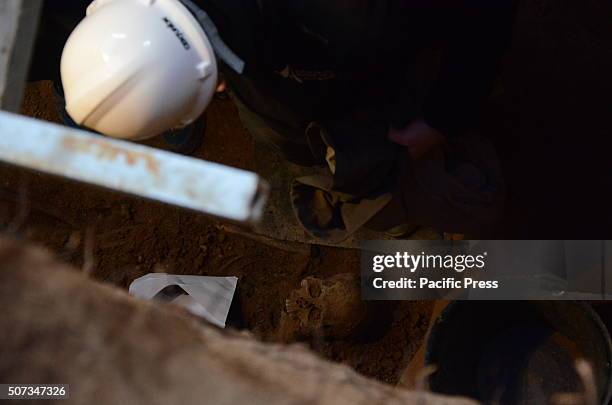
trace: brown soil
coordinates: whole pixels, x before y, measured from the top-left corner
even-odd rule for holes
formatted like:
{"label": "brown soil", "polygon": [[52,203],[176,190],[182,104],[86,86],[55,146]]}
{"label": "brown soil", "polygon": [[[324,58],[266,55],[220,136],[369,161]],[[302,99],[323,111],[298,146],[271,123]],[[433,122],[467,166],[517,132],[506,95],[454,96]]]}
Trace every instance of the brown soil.
{"label": "brown soil", "polygon": [[[0,226],[17,237],[47,246],[63,259],[90,273],[92,278],[125,288],[136,278],[151,272],[203,275],[233,275],[239,277],[237,296],[245,326],[259,338],[269,341],[280,341],[279,320],[289,293],[300,285],[302,279],[309,276],[326,277],[341,273],[360,271],[358,251],[317,246],[298,252],[270,246],[236,234],[225,232],[217,221],[192,212],[8,166],[0,166]],[[368,338],[353,336],[341,339],[317,338],[307,340],[311,347],[326,357],[349,365],[364,374],[389,383],[395,383],[421,343],[428,325],[432,304],[423,302],[406,302],[395,305],[374,305],[371,309]],[[254,169],[252,141],[241,125],[230,100],[216,100],[209,110],[206,137],[198,157],[241,168]],[[24,114],[51,121],[58,121],[49,82],[41,82],[28,85],[23,108]]]}

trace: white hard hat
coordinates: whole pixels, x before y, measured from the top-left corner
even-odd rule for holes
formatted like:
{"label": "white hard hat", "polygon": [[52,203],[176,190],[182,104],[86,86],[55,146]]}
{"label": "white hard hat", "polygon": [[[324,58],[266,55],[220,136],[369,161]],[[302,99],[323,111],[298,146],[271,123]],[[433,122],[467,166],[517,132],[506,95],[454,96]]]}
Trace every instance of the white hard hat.
{"label": "white hard hat", "polygon": [[73,31],[64,47],[61,63],[61,75],[66,101],[66,111],[76,123],[113,137],[136,140],[153,137],[169,129],[184,126],[198,118],[211,100],[217,84],[217,66],[212,46],[198,21],[179,0],[96,0],[87,8],[87,15]]}

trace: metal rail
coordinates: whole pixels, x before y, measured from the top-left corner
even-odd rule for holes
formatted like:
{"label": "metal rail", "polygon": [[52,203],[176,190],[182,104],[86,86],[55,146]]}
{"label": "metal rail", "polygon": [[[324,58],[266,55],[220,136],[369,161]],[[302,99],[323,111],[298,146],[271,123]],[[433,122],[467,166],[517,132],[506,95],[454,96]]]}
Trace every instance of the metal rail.
{"label": "metal rail", "polygon": [[217,217],[244,223],[254,223],[261,218],[268,192],[268,184],[255,173],[176,154],[129,142],[113,139],[83,131],[10,113],[0,111],[0,160],[5,162],[135,195],[194,210]]}

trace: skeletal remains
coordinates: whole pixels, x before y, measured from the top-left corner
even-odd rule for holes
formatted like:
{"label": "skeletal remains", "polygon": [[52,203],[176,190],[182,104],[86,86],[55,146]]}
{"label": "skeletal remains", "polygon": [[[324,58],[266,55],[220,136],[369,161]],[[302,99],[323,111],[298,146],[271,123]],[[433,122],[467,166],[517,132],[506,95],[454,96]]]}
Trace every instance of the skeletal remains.
{"label": "skeletal remains", "polygon": [[285,311],[281,320],[284,324],[285,332],[291,335],[310,336],[323,336],[339,338],[348,336],[364,319],[366,312],[365,303],[361,300],[359,279],[356,274],[348,273],[342,273],[326,279],[308,277],[302,280],[299,288],[291,292],[286,300]]}

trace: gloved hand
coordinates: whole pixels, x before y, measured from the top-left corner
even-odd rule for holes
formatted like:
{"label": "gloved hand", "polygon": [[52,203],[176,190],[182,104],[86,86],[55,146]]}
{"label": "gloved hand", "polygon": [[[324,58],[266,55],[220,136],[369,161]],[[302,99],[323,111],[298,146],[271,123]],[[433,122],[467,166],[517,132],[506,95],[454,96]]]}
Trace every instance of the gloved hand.
{"label": "gloved hand", "polygon": [[388,138],[392,141],[396,143],[407,147],[412,158],[416,160],[421,158],[437,147],[445,143],[446,138],[441,132],[431,127],[422,119],[417,119],[402,129],[397,129],[390,127],[388,131]]}

